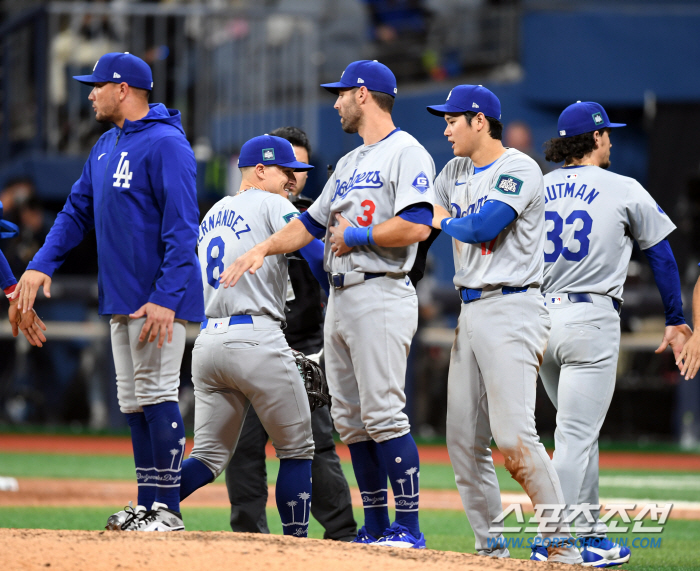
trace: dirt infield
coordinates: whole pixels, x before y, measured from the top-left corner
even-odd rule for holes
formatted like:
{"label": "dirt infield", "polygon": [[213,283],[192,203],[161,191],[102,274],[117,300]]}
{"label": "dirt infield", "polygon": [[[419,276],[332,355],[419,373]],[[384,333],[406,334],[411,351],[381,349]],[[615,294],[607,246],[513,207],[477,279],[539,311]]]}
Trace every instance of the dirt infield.
{"label": "dirt infield", "polygon": [[500,560],[459,553],[430,550],[403,550],[367,545],[353,545],[313,539],[304,539],[225,532],[182,532],[159,534],[147,534],[122,532],[23,530],[0,529],[0,566],[3,570],[112,571],[141,571],[145,569],[186,569],[190,571],[208,571],[231,568],[237,571],[321,571],[369,571],[389,569],[450,571],[493,570],[514,571],[519,570],[538,571],[564,569],[564,565],[512,559]]}
{"label": "dirt infield", "polygon": [[[127,437],[103,437],[44,435],[0,434],[0,451],[13,452],[29,452],[42,453],[132,455],[131,440]],[[601,452],[599,462],[601,468],[612,469],[700,471],[700,454],[643,453],[625,452]],[[421,462],[437,464],[450,464],[446,446],[419,446]],[[350,461],[350,455],[346,446],[338,444],[337,448],[340,458],[345,461]],[[494,464],[503,465],[503,455],[497,450],[493,450]],[[190,452],[192,445],[192,438],[187,438],[186,455]],[[274,449],[268,444],[267,453],[269,457],[274,457]]]}

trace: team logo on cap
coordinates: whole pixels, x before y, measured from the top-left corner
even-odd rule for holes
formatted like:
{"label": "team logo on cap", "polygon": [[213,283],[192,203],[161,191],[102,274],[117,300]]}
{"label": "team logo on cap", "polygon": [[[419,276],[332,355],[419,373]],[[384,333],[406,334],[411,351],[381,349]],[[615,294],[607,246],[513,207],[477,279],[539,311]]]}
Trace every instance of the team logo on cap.
{"label": "team logo on cap", "polygon": [[513,195],[519,195],[523,185],[523,181],[511,175],[505,174],[501,174],[494,188],[504,194]]}
{"label": "team logo on cap", "polygon": [[472,108],[479,108],[479,105],[475,102],[472,103]]}
{"label": "team logo on cap", "polygon": [[113,78],[121,78],[121,75],[119,73],[115,72],[113,74]]}
{"label": "team logo on cap", "polygon": [[365,83],[363,79],[358,77],[357,82],[359,84],[363,84]]}
{"label": "team logo on cap", "polygon": [[452,90],[451,90],[448,95],[447,98],[447,100],[449,100],[452,93]]}
{"label": "team logo on cap", "polygon": [[563,137],[564,136],[566,135],[566,131],[564,130],[560,130],[559,133],[559,135]]}
{"label": "team logo on cap", "polygon": [[96,62],[94,67],[93,68],[93,72],[94,72],[99,62],[99,60],[96,61],[98,62]]}
{"label": "team logo on cap", "polygon": [[273,148],[265,148],[267,149],[262,149],[262,153],[263,161],[270,161],[275,159],[275,152]]}
{"label": "team logo on cap", "polygon": [[600,112],[597,112],[591,115],[596,125],[600,125],[604,123],[604,120]]}
{"label": "team logo on cap", "polygon": [[426,174],[421,171],[416,177],[413,182],[412,185],[417,191],[423,194],[429,189],[430,185],[430,181]]}

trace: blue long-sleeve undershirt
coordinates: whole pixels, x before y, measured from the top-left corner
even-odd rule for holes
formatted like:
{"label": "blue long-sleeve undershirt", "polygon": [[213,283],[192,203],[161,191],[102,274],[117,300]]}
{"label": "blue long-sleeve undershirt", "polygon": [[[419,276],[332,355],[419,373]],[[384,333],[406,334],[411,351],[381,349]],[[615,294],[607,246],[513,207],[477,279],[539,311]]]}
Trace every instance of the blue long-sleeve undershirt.
{"label": "blue long-sleeve undershirt", "polygon": [[15,278],[7,261],[3,253],[0,250],[0,290],[3,290],[17,283]]}
{"label": "blue long-sleeve undershirt", "polygon": [[302,256],[308,263],[311,271],[327,295],[329,294],[329,284],[327,275],[324,269],[324,263],[323,259],[324,249],[324,243],[317,239],[313,239],[310,243],[299,250]]}
{"label": "blue long-sleeve undershirt", "polygon": [[515,219],[517,215],[516,211],[506,203],[495,200],[485,202],[478,213],[471,214],[462,218],[447,218],[442,221],[441,228],[449,235],[462,242],[473,244],[491,241]]}
{"label": "blue long-sleeve undershirt", "polygon": [[678,268],[668,240],[664,240],[644,251],[652,271],[663,302],[667,326],[681,325],[686,323],[683,314],[680,278]]}

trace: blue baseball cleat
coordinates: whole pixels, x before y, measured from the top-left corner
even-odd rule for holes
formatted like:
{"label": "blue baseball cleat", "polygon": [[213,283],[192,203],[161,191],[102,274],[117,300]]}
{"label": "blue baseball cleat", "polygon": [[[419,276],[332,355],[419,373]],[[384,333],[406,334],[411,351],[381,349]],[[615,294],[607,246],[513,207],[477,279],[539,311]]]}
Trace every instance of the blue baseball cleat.
{"label": "blue baseball cleat", "polygon": [[356,538],[350,543],[368,544],[372,544],[378,540],[372,536],[367,530],[365,526],[362,526],[358,532]]}
{"label": "blue baseball cleat", "polygon": [[391,527],[386,529],[383,535],[372,545],[382,546],[386,546],[402,548],[408,548],[425,549],[426,545],[423,532],[416,539],[407,528],[395,522]]}
{"label": "blue baseball cleat", "polygon": [[631,551],[628,547],[617,544],[606,538],[585,538],[584,546],[581,550],[584,566],[596,567],[601,568],[610,567],[623,564],[629,561],[631,555]]}
{"label": "blue baseball cleat", "polygon": [[548,551],[546,547],[542,545],[535,545],[537,546],[532,546],[532,550],[530,560],[537,561],[548,561]]}

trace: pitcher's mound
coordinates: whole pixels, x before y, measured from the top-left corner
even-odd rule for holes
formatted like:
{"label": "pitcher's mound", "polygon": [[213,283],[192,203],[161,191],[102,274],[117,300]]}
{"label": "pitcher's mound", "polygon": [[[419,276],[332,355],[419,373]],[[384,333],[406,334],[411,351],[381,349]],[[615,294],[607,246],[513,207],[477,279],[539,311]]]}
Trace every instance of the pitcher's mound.
{"label": "pitcher's mound", "polygon": [[217,571],[225,569],[240,571],[335,571],[421,570],[460,571],[489,569],[538,571],[569,568],[560,565],[517,560],[499,560],[467,554],[429,550],[414,550],[346,544],[328,541],[224,532],[197,532],[145,533],[124,532],[0,529],[0,558],[2,570],[29,570],[42,569],[73,571],[142,571],[146,569],[197,571]]}

